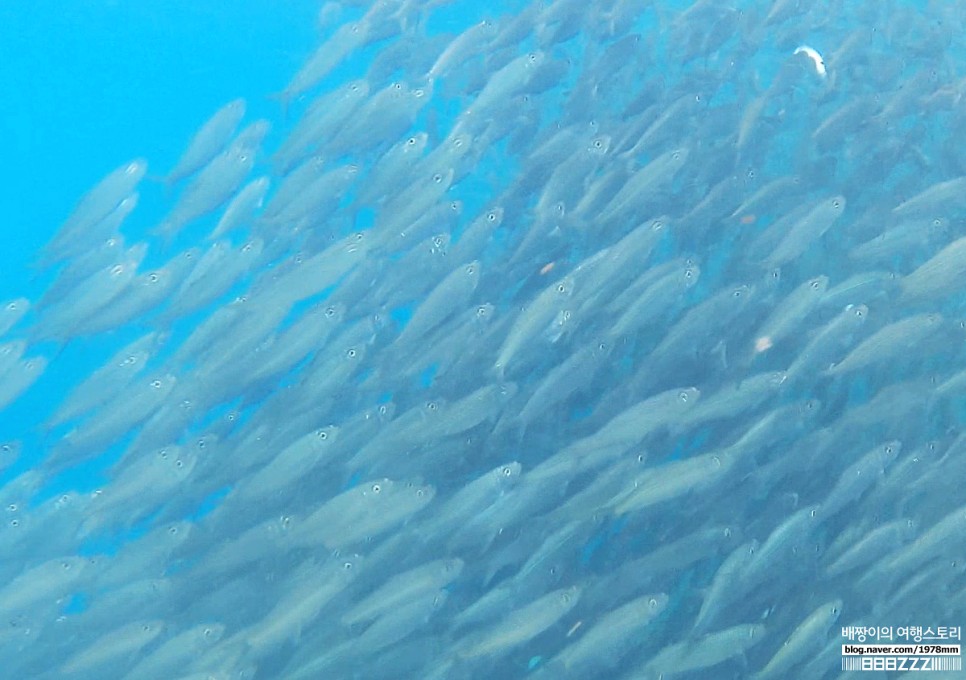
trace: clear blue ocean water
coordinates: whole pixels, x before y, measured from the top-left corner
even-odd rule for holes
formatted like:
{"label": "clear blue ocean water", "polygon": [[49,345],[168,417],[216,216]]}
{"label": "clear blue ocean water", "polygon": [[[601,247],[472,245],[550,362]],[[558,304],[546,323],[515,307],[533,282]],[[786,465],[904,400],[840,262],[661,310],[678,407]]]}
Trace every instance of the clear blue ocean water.
{"label": "clear blue ocean water", "polygon": [[[576,2],[536,3],[562,26],[537,24],[525,37],[472,58],[454,82],[423,83],[422,73],[390,76],[432,94],[403,136],[426,131],[429,153],[468,124],[473,155],[456,183],[433,204],[462,200],[462,213],[449,235],[454,245],[471,222],[499,204],[504,223],[486,238],[478,257],[483,275],[458,312],[478,311],[480,330],[453,312],[430,334],[402,350],[392,343],[461,262],[442,264],[408,245],[373,251],[305,301],[275,329],[284,332],[314,302],[344,304],[345,324],[363,335],[361,364],[318,404],[284,400],[314,365],[309,360],[274,382],[243,385],[181,432],[184,447],[215,428],[219,456],[252,455],[253,466],[235,470],[201,458],[212,480],[194,477],[144,517],[134,502],[87,535],[84,510],[34,532],[92,561],[91,579],[37,606],[36,612],[2,609],[13,596],[0,583],[0,659],[20,657],[12,677],[56,677],[64,662],[128,619],[106,622],[92,614],[121,587],[108,568],[148,533],[179,519],[191,526],[191,539],[144,568],[144,577],[166,583],[174,594],[144,607],[167,624],[162,634],[88,676],[117,677],[190,625],[215,620],[225,626],[219,677],[657,677],[664,669],[684,668],[676,678],[837,677],[841,627],[858,625],[960,626],[966,609],[961,480],[966,459],[966,400],[955,378],[966,367],[966,305],[957,277],[966,271],[955,248],[966,232],[966,154],[961,153],[966,55],[956,38],[963,19],[943,3],[658,3],[618,21],[631,2],[589,3],[583,20]],[[329,3],[322,23],[319,0],[0,2],[0,299],[39,299],[56,278],[38,256],[84,194],[108,172],[137,157],[149,162],[124,239],[151,242],[143,271],[205,241],[222,208],[165,241],[154,234],[186,183],[166,188],[162,182],[195,132],[222,104],[241,96],[248,103],[243,125],[264,118],[272,123],[253,174],[273,173],[270,158],[315,97],[366,76],[396,36],[352,53],[313,87],[284,106],[277,96],[322,42],[366,9]],[[29,470],[47,474],[27,506],[3,517],[45,508],[62,493],[85,499],[108,490],[140,424],[79,464],[51,472],[43,465],[77,423],[43,427],[64,397],[125,344],[160,326],[173,338],[153,366],[161,366],[181,342],[239,295],[258,296],[257,275],[290,270],[358,229],[370,235],[393,216],[377,207],[353,205],[356,186],[336,203],[338,220],[315,226],[217,300],[168,324],[152,314],[93,337],[31,340],[28,353],[51,361],[41,378],[0,414],[0,441],[20,441],[19,462],[0,473],[0,491]],[[346,460],[362,451],[374,457],[318,470],[309,464],[289,497],[233,506],[230,495],[301,435],[325,424],[340,427]],[[403,599],[379,621],[389,630],[344,622],[346,613],[401,572],[459,557],[459,575],[435,591],[436,600]],[[484,6],[467,0],[436,7],[404,30],[436,50],[485,17],[502,29],[533,5],[519,0]],[[510,60],[531,51],[561,67],[514,89],[479,130],[465,110]],[[426,509],[407,515],[397,507],[356,518],[351,492],[390,478],[433,498]],[[522,462],[520,483],[465,516],[440,511],[474,479],[503,463]],[[325,589],[311,579],[345,560],[364,575],[275,640],[272,625]],[[581,601],[504,649],[501,621],[522,630],[540,617],[524,607],[572,586]],[[0,577],[10,582],[51,556],[41,542],[1,542]],[[565,668],[562,654],[602,620],[615,627],[595,664],[581,672]],[[344,543],[327,528],[354,517],[345,530],[399,510],[401,521]],[[376,139],[365,153],[338,155],[363,177],[397,139]],[[260,555],[239,569],[212,567],[243,536]],[[732,559],[754,576],[712,613]],[[651,593],[656,617],[607,619],[622,604]],[[660,398],[699,398],[719,409],[681,416]],[[530,399],[567,392],[555,406],[521,426]],[[868,556],[843,576],[831,568],[856,544],[867,545]],[[353,658],[353,646],[406,630],[386,648]],[[559,215],[539,203],[552,177],[562,182]],[[622,334],[611,329],[629,308],[649,320]],[[28,337],[44,310],[31,311],[6,339]],[[486,405],[460,401],[479,388],[501,389]],[[37,637],[18,643],[10,628],[31,620]],[[665,266],[701,276],[693,286],[673,282]],[[337,661],[314,674],[295,675],[331,651]],[[569,291],[531,326],[556,284]],[[540,392],[572,358],[581,362],[552,389]],[[862,343],[885,328],[896,332],[871,349]],[[847,326],[846,311],[869,313],[864,325]],[[418,180],[405,174],[396,196],[406,197]],[[860,543],[883,527],[891,532],[879,545]],[[599,190],[602,198],[586,213],[579,200]],[[752,303],[728,304],[726,294],[752,295]],[[548,140],[565,140],[566,151],[547,152]],[[570,162],[575,179],[552,172]]]}

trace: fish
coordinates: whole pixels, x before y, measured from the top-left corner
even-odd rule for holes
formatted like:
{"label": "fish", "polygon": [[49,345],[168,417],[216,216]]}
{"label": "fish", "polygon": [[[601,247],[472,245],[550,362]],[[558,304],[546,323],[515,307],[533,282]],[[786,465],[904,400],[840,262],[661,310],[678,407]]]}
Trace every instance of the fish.
{"label": "fish", "polygon": [[80,241],[84,239],[91,228],[107,218],[122,206],[147,173],[148,167],[147,161],[142,158],[137,158],[118,167],[105,176],[80,199],[71,214],[61,226],[58,232],[44,248],[44,261],[49,262],[59,261]]}
{"label": "fish", "polygon": [[120,658],[125,658],[135,654],[161,634],[164,629],[164,622],[155,620],[133,622],[119,627],[92,641],[89,647],[70,657],[61,668],[61,672],[68,675],[81,673],[104,667]]}
{"label": "fish", "polygon": [[941,315],[932,312],[910,316],[883,327],[860,343],[839,361],[833,364],[826,372],[831,375],[839,375],[864,368],[871,365],[894,358],[910,348],[919,344],[928,337],[938,332],[944,320]]}
{"label": "fish", "polygon": [[265,197],[271,185],[271,179],[265,175],[253,180],[239,190],[226,206],[222,215],[208,239],[214,240],[243,226],[253,218],[256,211],[263,206]]}
{"label": "fish", "polygon": [[842,600],[837,599],[821,605],[796,628],[780,649],[762,669],[753,676],[762,680],[768,678],[781,677],[798,663],[817,651],[824,643],[830,629],[839,618],[843,605]]}
{"label": "fish", "polygon": [[286,108],[298,96],[312,89],[319,83],[349,54],[365,42],[369,29],[368,23],[363,21],[341,25],[333,35],[323,42],[293,76],[284,89],[276,96]]}
{"label": "fish", "polygon": [[[643,595],[601,616],[595,625],[589,629],[578,639],[566,647],[549,662],[549,667],[560,666],[568,674],[580,673],[582,668],[587,672],[593,672],[602,665],[604,669],[611,669],[620,663],[621,658],[634,649],[632,640],[645,628],[661,615],[668,605],[669,597],[663,593]],[[613,650],[608,654],[601,654],[602,649]]]}
{"label": "fish", "polygon": [[579,587],[571,586],[553,591],[511,612],[500,622],[488,629],[475,634],[471,633],[456,643],[456,653],[462,658],[466,659],[503,653],[533,638],[565,615],[578,603],[581,591]]}
{"label": "fish", "polygon": [[434,593],[459,578],[466,564],[459,557],[432,561],[396,575],[388,580],[377,590],[361,600],[342,616],[342,624],[349,626],[373,620],[389,613],[399,607],[426,594]]}
{"label": "fish", "polygon": [[450,316],[468,304],[479,283],[480,277],[480,262],[474,261],[458,266],[433,289],[413,313],[396,340],[397,345],[404,348],[422,339]]}
{"label": "fish", "polygon": [[207,164],[220,152],[225,148],[245,114],[247,106],[244,98],[237,98],[223,105],[198,129],[175,166],[164,179],[167,184],[172,185],[189,176]]}
{"label": "fish", "polygon": [[329,500],[297,524],[288,535],[287,541],[290,546],[311,546],[322,545],[331,549],[350,546],[399,524],[422,509],[434,499],[435,487],[408,482],[397,482],[387,479],[368,481]]}
{"label": "fish", "polygon": [[149,359],[163,345],[167,334],[151,331],[121,349],[101,367],[93,372],[84,382],[76,386],[47,422],[47,427],[52,427],[77,417],[109,401],[111,389],[124,389],[138,375],[146,369]]}
{"label": "fish", "polygon": [[681,673],[712,668],[736,656],[740,655],[753,646],[762,642],[766,635],[766,627],[761,624],[741,624],[710,633],[695,640],[688,640],[672,644],[657,652],[640,670],[640,677],[651,678],[659,678],[666,674]]}

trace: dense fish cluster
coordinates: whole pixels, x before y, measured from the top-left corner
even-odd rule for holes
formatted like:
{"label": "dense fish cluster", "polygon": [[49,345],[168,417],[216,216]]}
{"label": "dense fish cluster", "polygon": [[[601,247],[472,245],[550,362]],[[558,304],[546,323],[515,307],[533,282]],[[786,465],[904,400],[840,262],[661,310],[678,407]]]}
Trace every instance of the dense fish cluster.
{"label": "dense fish cluster", "polygon": [[[831,678],[840,675],[843,626],[960,626],[966,601],[966,351],[966,145],[966,55],[954,50],[965,27],[959,3],[855,2],[642,3],[637,0],[535,0],[451,32],[433,29],[446,0],[341,1],[322,7],[323,39],[279,94],[275,120],[251,120],[244,99],[228,102],[191,136],[176,167],[157,170],[141,157],[121,163],[85,194],[37,258],[53,279],[41,299],[9,299],[0,314],[0,405],[11,405],[80,338],[118,345],[116,353],[62,396],[44,422],[38,464],[18,469],[19,443],[3,444],[0,543],[0,674],[5,678],[233,679],[238,678]],[[166,214],[152,225],[137,224],[139,193],[160,182],[168,186]],[[52,496],[50,481],[85,470],[98,481]]]}

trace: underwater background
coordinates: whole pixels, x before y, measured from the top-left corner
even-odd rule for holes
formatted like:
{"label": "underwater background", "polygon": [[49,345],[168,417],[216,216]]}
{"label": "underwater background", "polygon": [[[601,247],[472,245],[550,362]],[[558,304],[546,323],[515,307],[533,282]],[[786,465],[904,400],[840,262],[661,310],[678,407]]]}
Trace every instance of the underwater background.
{"label": "underwater background", "polygon": [[[901,677],[921,657],[935,677],[960,675],[958,646],[966,595],[966,398],[966,172],[962,4],[954,2],[637,2],[630,0],[477,3],[440,0],[0,3],[0,117],[4,254],[0,279],[0,678],[832,678],[862,669],[873,677]],[[843,654],[843,644],[913,644],[913,651]]]}

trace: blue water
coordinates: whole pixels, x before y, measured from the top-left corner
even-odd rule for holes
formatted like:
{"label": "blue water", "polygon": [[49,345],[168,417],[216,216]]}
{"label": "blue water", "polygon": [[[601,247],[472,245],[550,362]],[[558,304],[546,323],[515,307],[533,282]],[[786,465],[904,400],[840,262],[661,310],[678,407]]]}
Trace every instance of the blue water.
{"label": "blue water", "polygon": [[[808,652],[779,677],[834,677],[842,625],[960,625],[966,608],[960,526],[917,568],[934,582],[898,604],[875,590],[897,591],[888,563],[899,572],[915,559],[899,545],[843,579],[822,571],[871,529],[909,517],[920,537],[963,503],[960,432],[965,417],[959,392],[938,398],[934,388],[963,369],[964,295],[953,286],[903,302],[893,288],[863,293],[871,318],[855,336],[844,337],[837,362],[874,330],[921,312],[943,312],[943,332],[920,340],[887,361],[842,376],[806,376],[743,411],[680,429],[660,430],[571,478],[526,486],[528,473],[570,446],[590,441],[616,414],[665,391],[695,385],[704,403],[767,371],[784,370],[842,308],[817,307],[776,350],[754,357],[752,332],[802,280],[825,273],[831,289],[853,274],[881,269],[902,277],[962,236],[963,200],[951,195],[937,210],[950,224],[934,244],[924,237],[889,261],[858,265],[848,253],[865,238],[853,232],[868,210],[882,207],[881,229],[892,226],[891,209],[926,188],[966,172],[958,136],[965,52],[949,37],[954,16],[922,2],[895,2],[887,10],[829,2],[830,21],[819,11],[770,26],[759,25],[773,5],[742,2],[733,26],[715,50],[676,43],[675,20],[689,2],[664,2],[643,10],[626,29],[640,34],[640,69],[571,100],[571,91],[611,39],[582,34],[547,51],[569,71],[545,91],[512,103],[511,134],[483,149],[471,171],[441,199],[461,199],[462,215],[452,235],[455,242],[478,214],[508,200],[504,221],[481,255],[484,278],[465,306],[492,303],[496,319],[473,335],[428,336],[411,350],[420,370],[408,375],[391,342],[424,298],[374,302],[363,295],[330,338],[372,324],[361,364],[318,404],[285,401],[316,364],[304,357],[289,374],[231,397],[198,417],[178,441],[189,446],[200,435],[217,430],[223,466],[204,467],[217,481],[189,479],[157,514],[99,518],[110,528],[90,533],[67,512],[36,533],[99,562],[100,570],[130,557],[132,542],[178,519],[193,525],[191,539],[138,576],[164,579],[178,588],[158,609],[171,626],[139,654],[202,620],[225,624],[224,663],[232,678],[277,677],[318,650],[345,650],[371,629],[339,624],[341,615],[398,573],[434,559],[465,559],[464,575],[443,586],[439,609],[390,649],[347,662],[355,677],[556,677],[550,660],[632,596],[653,592],[668,599],[654,623],[625,641],[633,651],[612,667],[602,650],[599,666],[582,677],[631,677],[675,644],[701,645],[692,625],[731,550],[754,538],[763,544],[812,503],[819,508],[852,464],[888,439],[904,439],[898,460],[883,464],[906,474],[916,454],[927,461],[907,492],[880,468],[872,485],[845,504],[851,511],[793,538],[794,549],[700,633],[754,625],[758,646],[681,677],[744,678],[765,665],[818,605],[844,600],[844,614],[808,639]],[[0,2],[0,301],[21,296],[38,301],[56,273],[38,266],[38,256],[83,194],[107,173],[134,158],[147,158],[148,176],[140,185],[140,205],[122,229],[128,244],[152,243],[144,269],[202,242],[221,211],[197,219],[172,241],[153,233],[178,195],[159,181],[176,163],[189,139],[220,105],[242,96],[248,105],[243,125],[264,117],[273,123],[264,148],[271,154],[317,95],[363,76],[395,38],[359,49],[319,84],[283,107],[278,94],[318,46],[363,9],[318,0]],[[631,175],[673,145],[691,155],[677,176],[654,199],[650,213],[622,217],[616,224],[563,220],[532,243],[521,261],[509,261],[529,229],[535,229],[532,192],[517,196],[532,138],[544,142],[557,128],[579,125],[626,151],[634,115],[656,120],[672,106],[671,138],[630,158],[609,156],[601,165]],[[47,430],[43,424],[74,387],[120,348],[158,326],[156,316],[92,337],[30,344],[51,363],[42,378],[0,414],[0,441],[22,441],[22,458],[0,476],[0,488],[23,473],[41,468],[73,424]],[[288,533],[276,555],[245,533],[260,522],[289,531],[326,502],[386,476],[437,494],[412,521],[344,545],[317,527],[321,538]],[[302,434],[331,421],[352,441],[348,459],[389,432],[401,442],[359,465],[308,466],[301,485],[263,505],[231,505],[231,493],[260,469],[235,471],[231,455],[262,455],[262,465]],[[636,475],[700,459],[739,439],[774,409],[818,403],[813,420],[791,411],[773,441],[722,488],[710,484],[690,494],[661,479],[673,502],[624,512],[614,511]],[[17,668],[52,669],[140,611],[106,622],[98,608],[119,585],[92,580],[39,609],[37,639]],[[605,309],[647,268],[694,256],[701,279],[628,337],[609,338]],[[846,214],[799,255],[782,262],[780,271],[747,261],[749,244],[796,208],[836,193],[848,196]],[[492,658],[473,659],[473,637],[525,605],[567,585],[580,587],[584,600],[538,635]],[[309,597],[291,598],[305,579],[328,573],[344,559],[364,574],[314,618],[263,649],[252,642],[266,617],[280,617]],[[861,132],[879,121],[869,116],[839,138],[841,146],[817,150],[813,132],[824,120],[863,96],[878,110],[927,73],[934,90],[870,142]],[[648,256],[622,263],[634,276],[586,305],[581,286],[597,281],[590,257],[640,224],[668,214],[671,226]],[[587,383],[524,429],[514,420],[527,398],[570,354],[604,336],[609,350]],[[520,461],[524,485],[460,520],[452,537],[433,535],[435,512],[475,478],[503,463]],[[96,456],[44,478],[24,517],[64,492],[85,498],[107,489],[135,430]],[[690,211],[724,178],[744,198],[777,177],[800,175],[806,189],[738,218],[723,209],[705,224],[685,224]],[[529,335],[506,375],[493,361],[515,320],[558,277],[576,276],[578,306],[561,308]],[[686,314],[731,285],[755,286],[754,303],[721,325],[697,323],[685,346],[659,353],[661,340]],[[482,19],[512,16],[528,7],[522,0],[493,5],[465,1],[434,8],[422,24],[407,27],[420,41],[458,33]],[[437,149],[484,82],[436,83],[432,103],[419,112],[412,130],[426,130]],[[434,439],[437,407],[458,423],[463,414],[445,410],[479,388],[513,381],[495,414],[449,438]],[[354,204],[351,190],[305,248],[317,250],[357,230],[376,231],[387,215]],[[373,299],[385,280],[417,285],[435,263],[402,250],[370,253]],[[709,554],[679,570],[655,563],[628,575],[627,567],[678,540],[715,534]],[[166,356],[214,312],[250,290],[245,277],[218,301],[173,322]],[[208,559],[241,535],[270,555],[224,572],[206,572]],[[40,543],[0,557],[0,576],[9,580],[50,556]],[[772,96],[747,148],[732,147],[742,116],[759,96]],[[467,624],[459,616],[492,593],[511,592],[487,625]],[[299,302],[277,329],[286,330],[311,305],[338,298],[351,275]],[[565,501],[598,483],[608,483],[606,497],[574,516]],[[654,91],[655,108],[624,116],[624,107],[638,86]],[[825,79],[792,50],[807,42],[826,56]],[[504,52],[484,55],[501,65],[538,45],[532,34]],[[0,660],[22,652],[0,625]],[[286,271],[294,245],[257,272]],[[628,3],[587,3],[606,21]],[[841,62],[829,61],[847,38],[866,35]],[[364,166],[398,140],[375,140],[377,153],[348,157]],[[393,418],[358,413],[392,402]],[[0,612],[0,622],[20,625],[25,612]],[[35,310],[10,335],[29,336]],[[123,677],[119,660],[97,677]],[[268,435],[253,426],[272,408]],[[392,74],[414,87],[422,74]],[[249,178],[271,170],[264,157]]]}

